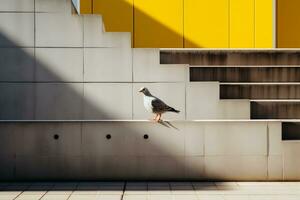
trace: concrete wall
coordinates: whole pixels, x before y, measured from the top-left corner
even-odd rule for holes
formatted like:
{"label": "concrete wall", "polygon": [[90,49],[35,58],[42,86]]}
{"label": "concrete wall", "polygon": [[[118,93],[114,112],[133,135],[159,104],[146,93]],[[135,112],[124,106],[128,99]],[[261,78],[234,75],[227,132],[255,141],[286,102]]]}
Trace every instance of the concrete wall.
{"label": "concrete wall", "polygon": [[[71,14],[71,0],[26,0],[26,4],[21,4],[14,1],[0,1],[0,120],[58,120],[51,123],[28,122],[16,123],[4,122],[0,123],[0,180],[17,180],[116,179],[211,179],[234,180],[276,180],[291,179],[299,177],[297,169],[293,167],[289,159],[299,147],[287,147],[287,154],[281,153],[280,123],[256,122],[192,122],[187,120],[202,119],[250,119],[250,105],[248,100],[219,100],[219,82],[189,83],[188,69],[187,65],[160,65],[159,60],[159,49],[131,49],[131,37],[129,33],[111,33],[103,32],[103,24],[100,16],[80,16]],[[147,113],[143,107],[142,96],[137,92],[141,86],[145,86],[172,106],[180,110],[180,114],[169,113],[163,116],[164,119],[176,120],[171,124],[157,124],[146,121],[133,121],[152,118],[152,114]],[[283,170],[291,168],[290,175],[284,175]],[[107,120],[88,123],[81,120]],[[77,122],[59,122],[59,120],[77,120]],[[112,138],[107,141],[106,134],[111,134]],[[144,134],[148,134],[149,140],[143,139]],[[53,138],[55,134],[59,135],[58,141]],[[229,163],[225,170],[224,163]]]}
{"label": "concrete wall", "polygon": [[[280,122],[253,122],[248,121],[232,122],[212,121],[208,122],[184,121],[171,122],[173,127],[169,128],[156,123],[144,121],[100,121],[96,122],[4,122],[0,123],[0,157],[1,161],[0,170],[0,180],[48,180],[87,179],[91,180],[110,179],[126,179],[135,180],[146,179],[157,180],[168,179],[207,180],[211,179],[220,180],[299,180],[300,174],[297,166],[298,144],[289,145],[281,140]],[[110,139],[105,138],[108,134],[112,135]],[[148,134],[148,139],[144,139],[144,134]],[[54,140],[56,134],[60,137]]]}

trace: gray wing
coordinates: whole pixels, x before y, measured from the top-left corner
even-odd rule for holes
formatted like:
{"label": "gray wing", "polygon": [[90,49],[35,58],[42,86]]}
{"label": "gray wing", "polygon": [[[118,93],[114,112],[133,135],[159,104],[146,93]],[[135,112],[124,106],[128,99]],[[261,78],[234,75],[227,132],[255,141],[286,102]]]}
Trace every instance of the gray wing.
{"label": "gray wing", "polygon": [[164,112],[169,110],[171,108],[161,100],[157,98],[155,98],[151,103],[153,108],[153,112]]}

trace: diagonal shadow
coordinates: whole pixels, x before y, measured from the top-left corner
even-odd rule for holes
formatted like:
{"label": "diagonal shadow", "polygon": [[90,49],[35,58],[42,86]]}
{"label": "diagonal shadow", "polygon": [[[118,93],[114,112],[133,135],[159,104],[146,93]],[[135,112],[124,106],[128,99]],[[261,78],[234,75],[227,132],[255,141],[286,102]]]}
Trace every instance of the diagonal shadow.
{"label": "diagonal shadow", "polygon": [[[157,19],[149,15],[142,10],[135,6],[125,1],[99,1],[100,6],[99,10],[93,7],[93,14],[101,14],[104,24],[106,32],[126,32],[130,31],[132,34],[133,47],[136,48],[184,48],[184,44],[189,44],[189,46],[193,46],[195,48],[203,48],[188,38],[184,37],[184,32],[183,23],[179,25],[179,29],[182,29],[182,33],[177,32],[168,27]],[[107,4],[111,5],[114,8],[122,9],[122,11],[126,12],[130,12],[126,15],[121,12],[117,12],[113,17],[114,10],[108,9]],[[135,22],[137,20],[136,17],[143,21],[144,24],[142,29],[137,29]],[[144,44],[138,44],[135,38],[142,38]],[[153,30],[155,30],[155,34],[161,37],[153,37],[152,34]],[[95,5],[97,0],[93,0],[93,5]],[[160,36],[167,36],[165,40]],[[103,7],[103,9],[100,8]]]}
{"label": "diagonal shadow", "polygon": [[[33,50],[21,48],[6,36],[0,33],[0,41],[4,41],[11,48],[1,48],[1,52],[7,52],[0,55],[1,66],[0,71],[1,76],[0,89],[1,93],[0,100],[0,120],[59,120],[55,122],[0,122],[0,137],[4,139],[0,148],[0,159],[2,163],[0,167],[0,174],[1,180],[35,181],[56,180],[60,181],[67,180],[176,180],[185,179],[187,173],[201,175],[201,169],[195,166],[187,165],[184,156],[176,156],[158,140],[151,142],[151,135],[148,143],[139,137],[145,133],[144,126],[153,127],[157,126],[146,122],[109,122],[83,122],[83,105],[87,106],[101,117],[96,119],[111,119],[108,108],[96,106],[90,99],[83,96],[82,89],[78,90],[74,85],[84,87],[85,82],[67,83],[62,75],[54,72],[52,66],[39,59],[35,58]],[[100,149],[91,151],[91,155],[83,155],[82,143],[86,134],[90,134],[90,146],[96,147],[103,145],[108,146],[103,151],[117,151],[119,147],[125,150],[132,147],[124,145],[126,140],[134,137],[133,145],[133,153],[137,152],[145,145],[156,152],[154,156],[115,156],[111,155],[103,156]],[[107,123],[118,129],[113,137],[121,137],[114,144],[104,144],[108,141],[104,137],[110,129]],[[51,77],[51,81],[43,81],[37,78],[37,71],[42,71],[44,77]],[[57,141],[53,140],[53,133],[59,131],[62,139]],[[76,127],[62,134],[60,128],[70,126]],[[91,127],[92,133],[83,133],[83,129]],[[74,122],[58,122],[65,119],[72,120],[79,120]],[[134,128],[129,123],[136,123],[140,127]],[[77,146],[70,143],[76,140],[80,141]],[[172,166],[164,163],[164,159],[168,159]],[[154,162],[143,163],[150,157]],[[36,111],[41,110],[42,114]],[[76,134],[79,130],[81,134]]]}

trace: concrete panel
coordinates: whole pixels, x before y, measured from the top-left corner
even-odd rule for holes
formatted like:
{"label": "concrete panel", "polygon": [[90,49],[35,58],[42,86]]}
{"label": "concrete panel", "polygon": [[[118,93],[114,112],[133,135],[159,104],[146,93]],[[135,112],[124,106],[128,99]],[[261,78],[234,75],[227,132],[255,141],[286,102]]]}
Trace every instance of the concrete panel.
{"label": "concrete panel", "polygon": [[0,51],[1,58],[0,59],[0,81],[34,81],[34,52],[32,48],[1,48]]}
{"label": "concrete panel", "polygon": [[71,11],[72,5],[71,0],[36,0],[35,4],[36,10],[36,12],[43,12],[60,13],[65,13],[71,15]]}
{"label": "concrete panel", "polygon": [[200,179],[204,179],[205,177],[205,172],[204,170],[205,166],[204,157],[200,156],[186,156],[185,159],[185,178],[190,179],[198,180]]}
{"label": "concrete panel", "polygon": [[[29,124],[20,124],[18,127],[19,129],[17,145],[17,156],[79,156],[81,153],[81,124],[77,123],[33,123]],[[56,139],[54,137],[56,134],[60,137]]]}
{"label": "concrete panel", "polygon": [[276,156],[270,155],[272,156],[268,156],[268,180],[275,180],[279,181],[283,180],[283,160],[282,156]]}
{"label": "concrete panel", "polygon": [[124,83],[85,83],[84,86],[84,119],[132,119],[132,84]]}
{"label": "concrete panel", "polygon": [[82,112],[83,90],[83,84],[79,83],[41,83],[36,85],[36,96],[35,119],[48,119],[57,120],[68,119],[72,120],[77,119],[82,119]]}
{"label": "concrete panel", "polygon": [[45,81],[72,82],[83,82],[83,49],[73,48],[36,48],[36,57],[37,61],[36,70],[36,81]]}
{"label": "concrete panel", "polygon": [[137,170],[139,167],[139,157],[131,156],[83,156],[82,159],[82,170],[84,173],[82,174],[83,178],[83,179],[90,180],[114,180],[131,179],[134,177],[140,177],[137,172]]}
{"label": "concrete panel", "polygon": [[201,123],[190,123],[186,122],[184,125],[185,143],[185,155],[188,156],[203,156],[204,154],[204,143],[205,125]]}
{"label": "concrete panel", "polygon": [[62,180],[70,180],[81,177],[80,171],[81,167],[81,162],[80,157],[72,156],[65,157],[61,156],[16,156],[16,174],[17,180],[57,180],[57,179]]}
{"label": "concrete panel", "polygon": [[84,74],[84,81],[110,82],[132,82],[132,53],[130,48],[84,48],[84,69],[85,73]]}
{"label": "concrete panel", "polygon": [[[106,122],[104,123],[84,123],[82,127],[82,152],[84,156],[132,156],[138,153],[139,149],[138,149],[136,144],[138,139],[143,141],[143,135],[138,132],[132,128],[132,123],[128,124],[129,123],[115,122]],[[109,134],[111,138],[107,140],[106,136]]]}
{"label": "concrete panel", "polygon": [[205,155],[213,156],[218,155],[258,155],[260,156],[267,155],[268,142],[267,141],[267,127],[266,123],[246,123],[209,123],[205,125]]}
{"label": "concrete panel", "polygon": [[34,92],[35,88],[33,84],[29,83],[24,83],[20,84],[16,83],[1,83],[0,86],[1,95],[0,96],[0,106],[1,110],[0,115],[0,119],[5,120],[27,120],[34,119]]}
{"label": "concrete panel", "polygon": [[36,13],[36,46],[41,47],[83,47],[83,20],[80,16],[68,14],[60,14],[40,13]]}
{"label": "concrete panel", "polygon": [[184,157],[172,156],[173,157],[165,156],[167,157],[159,156],[147,156],[145,157],[140,157],[139,162],[139,167],[136,172],[136,174],[148,180],[166,180],[164,179],[172,180],[177,179],[177,180],[184,176],[185,172],[184,161]]}
{"label": "concrete panel", "polygon": [[34,45],[34,14],[32,13],[1,13],[0,16],[0,47],[10,47],[14,46],[33,47]]}
{"label": "concrete panel", "polygon": [[247,181],[254,180],[267,180],[267,156],[205,156],[205,175],[207,179],[226,180],[249,180]]}
{"label": "concrete panel", "polygon": [[143,101],[143,94],[138,92],[141,87],[147,87],[150,91],[152,95],[156,96],[162,100],[167,104],[172,107],[180,111],[180,113],[165,113],[161,119],[181,120],[185,119],[185,84],[183,83],[134,83],[133,86],[133,119],[152,119],[154,116],[154,114],[150,113],[144,108]]}
{"label": "concrete panel", "polygon": [[159,60],[159,49],[142,49],[138,48],[133,50],[133,78],[134,82],[184,82],[186,77],[186,72],[188,67],[184,65],[160,65]]}
{"label": "concrete panel", "polygon": [[187,119],[250,119],[250,105],[249,101],[245,100],[225,101],[224,100],[220,101],[219,96],[219,82],[204,82],[198,83],[194,82],[187,85],[186,98]]}
{"label": "concrete panel", "polygon": [[0,169],[0,173],[1,181],[5,181],[14,180],[15,176],[15,170],[14,172],[16,162],[15,157],[16,156],[10,155],[0,155],[1,162]]}
{"label": "concrete panel", "polygon": [[131,48],[131,34],[126,32],[105,32],[104,27],[103,21],[101,16],[89,15],[85,15],[83,16],[84,24],[84,47],[112,47],[127,48]]}
{"label": "concrete panel", "polygon": [[[136,123],[132,124],[132,130],[135,131],[136,139],[136,150],[135,155],[142,156],[185,156],[185,127],[183,123],[170,122],[172,127],[167,127],[161,124],[155,122],[151,123],[147,122],[145,123]],[[144,134],[148,135],[148,139],[144,139]],[[166,125],[170,125],[167,122]],[[199,143],[201,147],[201,142],[199,142]]]}
{"label": "concrete panel", "polygon": [[1,0],[0,3],[0,11],[10,11],[27,12],[33,12],[34,10],[34,0]]}
{"label": "concrete panel", "polygon": [[269,145],[269,150],[268,154],[271,155],[282,155],[282,130],[281,123],[279,122],[268,122],[268,131],[269,137],[268,135]]}
{"label": "concrete panel", "polygon": [[300,143],[298,142],[292,141],[294,142],[282,142],[283,144],[283,176],[284,180],[300,180],[300,155]]}
{"label": "concrete panel", "polygon": [[13,156],[16,154],[17,144],[17,138],[19,137],[19,133],[21,130],[19,126],[10,123],[6,124],[2,123],[0,125],[0,148],[0,156],[4,156],[2,155],[9,156]]}

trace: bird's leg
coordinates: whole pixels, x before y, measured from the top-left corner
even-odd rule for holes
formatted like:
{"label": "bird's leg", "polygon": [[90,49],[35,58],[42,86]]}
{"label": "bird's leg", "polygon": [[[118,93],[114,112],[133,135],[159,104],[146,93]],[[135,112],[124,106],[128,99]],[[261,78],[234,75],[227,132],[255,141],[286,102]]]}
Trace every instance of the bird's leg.
{"label": "bird's leg", "polygon": [[158,115],[157,113],[153,119],[155,122],[157,119]]}
{"label": "bird's leg", "polygon": [[158,114],[157,120],[155,121],[159,122],[161,118],[161,114]]}

